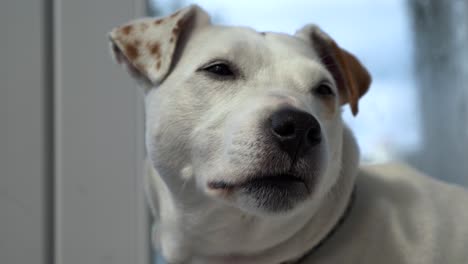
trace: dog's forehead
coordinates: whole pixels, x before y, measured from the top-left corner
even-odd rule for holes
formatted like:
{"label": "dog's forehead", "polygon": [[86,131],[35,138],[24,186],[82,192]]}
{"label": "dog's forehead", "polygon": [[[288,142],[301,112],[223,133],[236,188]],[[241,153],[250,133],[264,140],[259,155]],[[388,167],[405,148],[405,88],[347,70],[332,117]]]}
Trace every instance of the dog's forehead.
{"label": "dog's forehead", "polygon": [[268,44],[272,47],[276,47],[279,49],[284,49],[289,51],[293,51],[299,55],[304,56],[311,57],[315,57],[316,54],[311,45],[302,39],[295,36],[283,33],[269,32],[262,32]]}
{"label": "dog's forehead", "polygon": [[313,59],[317,57],[315,52],[310,44],[295,36],[281,33],[269,32],[259,32],[251,28],[247,27],[219,26],[210,26],[198,32],[189,43],[188,48],[198,55],[202,55],[205,52],[212,56],[230,56],[243,55],[252,58],[273,60],[277,58],[282,59],[286,58],[290,59],[294,57],[304,57],[309,59]]}

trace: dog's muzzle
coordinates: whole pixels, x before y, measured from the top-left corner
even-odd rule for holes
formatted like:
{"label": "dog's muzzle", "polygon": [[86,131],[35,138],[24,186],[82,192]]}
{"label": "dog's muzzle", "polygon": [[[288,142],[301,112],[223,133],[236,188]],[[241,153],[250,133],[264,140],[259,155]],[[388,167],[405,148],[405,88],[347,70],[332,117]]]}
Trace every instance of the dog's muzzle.
{"label": "dog's muzzle", "polygon": [[321,155],[319,146],[322,141],[322,134],[320,125],[316,118],[308,113],[292,107],[284,107],[274,111],[263,121],[262,130],[264,141],[264,149],[258,150],[265,155],[258,163],[257,167],[249,171],[242,182],[210,181],[207,186],[212,190],[227,191],[238,194],[243,203],[253,205],[257,208],[262,208],[267,211],[275,212],[288,210],[311,195],[316,182],[320,165]]}

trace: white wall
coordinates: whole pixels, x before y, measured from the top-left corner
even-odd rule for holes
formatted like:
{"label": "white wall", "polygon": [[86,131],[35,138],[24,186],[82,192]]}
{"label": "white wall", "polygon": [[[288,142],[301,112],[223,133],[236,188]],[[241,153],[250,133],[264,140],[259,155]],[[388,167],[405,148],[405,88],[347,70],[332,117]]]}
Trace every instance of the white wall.
{"label": "white wall", "polygon": [[45,52],[46,34],[44,10],[47,1],[0,1],[0,24],[2,36],[0,42],[0,202],[0,262],[6,264],[15,263],[30,263],[45,264],[50,258],[50,227],[50,204],[47,203],[51,188],[50,153],[48,147],[48,126],[50,119],[47,115],[50,90],[47,84],[47,67],[48,59]]}
{"label": "white wall", "polygon": [[107,34],[113,27],[145,12],[144,1],[138,0],[54,0],[55,80],[55,160],[56,194],[55,258],[56,264],[106,263],[118,264],[149,263],[149,255],[148,223],[141,181],[142,163],[144,155],[143,146],[142,98],[138,96],[140,91],[121,68],[114,64],[110,57]]}

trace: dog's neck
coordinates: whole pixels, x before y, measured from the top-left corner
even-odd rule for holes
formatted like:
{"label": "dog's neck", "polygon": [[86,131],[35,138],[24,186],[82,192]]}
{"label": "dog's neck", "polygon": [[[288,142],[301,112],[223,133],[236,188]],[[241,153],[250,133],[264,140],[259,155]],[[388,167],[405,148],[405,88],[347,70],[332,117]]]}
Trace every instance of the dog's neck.
{"label": "dog's neck", "polygon": [[[354,139],[348,129],[345,127],[341,155],[341,166],[328,173],[339,173],[340,175],[336,183],[326,195],[312,204],[307,204],[290,214],[278,216],[265,216],[249,215],[239,210],[216,201],[209,200],[203,195],[184,191],[181,195],[174,194],[150,165],[147,185],[149,198],[155,215],[155,223],[153,229],[153,242],[168,263],[227,263],[254,264],[288,263],[296,261],[306,254],[325,239],[330,232],[337,224],[348,206],[353,188],[359,160],[358,150]],[[195,190],[195,186],[186,186],[184,190]]]}

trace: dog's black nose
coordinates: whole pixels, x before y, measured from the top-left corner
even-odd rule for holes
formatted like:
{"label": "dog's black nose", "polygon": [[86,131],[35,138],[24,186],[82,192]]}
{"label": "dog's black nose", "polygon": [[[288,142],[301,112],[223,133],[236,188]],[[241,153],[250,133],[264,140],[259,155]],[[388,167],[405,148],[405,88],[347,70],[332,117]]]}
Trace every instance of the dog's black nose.
{"label": "dog's black nose", "polygon": [[277,142],[278,142],[281,149],[288,153],[292,159],[296,159],[306,153],[312,147],[320,143],[321,141],[321,130],[318,121],[311,115],[305,112],[292,108],[282,108],[272,114],[270,118],[271,132]]}

